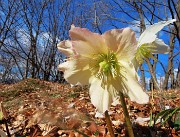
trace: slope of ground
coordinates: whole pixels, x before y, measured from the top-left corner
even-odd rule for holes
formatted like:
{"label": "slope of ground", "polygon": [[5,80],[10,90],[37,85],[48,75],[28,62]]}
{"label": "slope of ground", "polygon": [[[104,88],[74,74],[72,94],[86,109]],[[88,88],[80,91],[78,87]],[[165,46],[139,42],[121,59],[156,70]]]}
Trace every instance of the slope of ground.
{"label": "slope of ground", "polygon": [[[96,118],[97,114],[94,107],[91,103],[88,93],[88,87],[79,87],[79,86],[71,88],[69,84],[62,84],[43,81],[38,80],[34,79],[27,79],[18,83],[10,85],[0,85],[0,91],[1,111],[3,112],[3,116],[1,112],[0,119],[0,129],[7,133],[7,128],[10,135],[17,137],[35,137],[39,136],[52,137],[67,136],[71,137],[92,136],[109,136],[106,123],[104,118],[101,114],[98,119]],[[153,114],[158,114],[164,107],[173,108],[180,106],[180,92],[176,90],[167,91],[160,94],[154,93],[154,97],[150,104],[142,105],[137,104],[126,99],[130,114],[133,125],[134,132],[136,136],[143,137],[176,137],[180,135],[179,130],[174,128],[172,124],[169,123],[162,126],[160,122],[151,127],[147,125],[149,125],[149,120],[150,112],[153,112]],[[120,103],[115,106],[112,106],[109,112],[113,125],[116,136],[127,136],[124,123],[124,117]],[[177,117],[175,117],[178,121]]]}

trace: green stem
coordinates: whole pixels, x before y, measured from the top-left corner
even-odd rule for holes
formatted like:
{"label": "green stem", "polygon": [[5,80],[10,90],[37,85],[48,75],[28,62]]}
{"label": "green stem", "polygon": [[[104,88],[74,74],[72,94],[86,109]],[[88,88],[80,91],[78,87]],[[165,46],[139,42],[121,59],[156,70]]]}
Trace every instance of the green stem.
{"label": "green stem", "polygon": [[110,121],[110,117],[107,110],[105,112],[105,117],[107,124],[108,130],[110,134],[111,137],[115,137],[113,129],[111,119]]}
{"label": "green stem", "polygon": [[151,95],[151,99],[150,104],[151,104],[150,117],[150,122],[149,126],[152,127],[154,123],[153,124],[154,118],[153,110],[154,108],[154,91],[152,87],[152,89],[151,93],[152,91]]}
{"label": "green stem", "polygon": [[121,104],[123,109],[124,117],[125,115],[125,120],[126,124],[129,137],[134,137],[134,135],[133,131],[132,126],[129,115],[126,104],[123,93],[120,92],[120,96]]}

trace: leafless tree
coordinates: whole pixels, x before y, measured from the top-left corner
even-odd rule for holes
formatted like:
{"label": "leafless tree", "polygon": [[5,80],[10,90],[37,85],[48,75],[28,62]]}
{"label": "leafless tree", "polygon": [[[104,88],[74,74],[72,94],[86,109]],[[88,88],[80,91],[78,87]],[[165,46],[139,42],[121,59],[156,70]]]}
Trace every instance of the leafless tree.
{"label": "leafless tree", "polygon": [[[104,13],[111,24],[109,24],[115,27],[115,28],[119,28],[125,26],[125,27],[130,26],[130,27],[135,26],[138,28],[141,28],[139,32],[138,29],[134,30],[140,33],[146,28],[146,24],[150,25],[154,23],[159,21],[168,20],[169,18],[169,14],[171,14],[171,18],[175,18],[178,20],[179,14],[177,6],[177,0],[164,0],[163,4],[162,1],[136,0],[124,0],[120,1],[116,0],[112,0],[111,2],[107,3],[105,3],[108,8],[109,8],[111,12],[104,12]],[[171,82],[173,86],[174,84],[175,78],[173,75],[173,71],[175,67],[179,67],[175,64],[173,64],[179,55],[179,54],[178,50],[173,50],[180,47],[178,47],[179,35],[179,23],[177,20],[177,22],[173,24],[174,30],[175,31],[172,31],[172,27],[168,27],[170,28],[168,31],[167,27],[164,31],[165,35],[170,35],[169,40],[170,38],[170,42],[169,44],[172,52],[170,52],[168,62],[168,66],[169,64],[171,69],[170,69],[166,66],[159,60],[158,59],[158,55],[155,55],[156,59],[157,57],[158,62],[151,60],[146,60],[149,68],[149,70],[145,70],[143,67],[147,68],[145,63],[141,67],[140,65],[141,77],[142,83],[144,87],[146,87],[145,82],[145,76],[144,72],[149,72],[151,75],[153,80],[153,84],[157,89],[158,87],[157,79],[156,77],[157,65],[161,64],[162,68],[162,72],[164,75],[165,73],[168,78],[165,78],[164,84],[162,84],[167,86],[167,82],[169,78],[171,75]],[[170,66],[170,62],[171,60],[171,64]]]}
{"label": "leafless tree", "polygon": [[[173,88],[178,86],[179,66],[179,39],[180,34],[179,32],[180,28],[179,17],[179,5],[177,0],[163,0],[155,0],[150,1],[148,0],[101,0],[97,1],[93,0],[85,0],[83,1],[75,0],[22,0],[18,1],[14,0],[10,0],[4,1],[0,0],[0,54],[0,68],[1,72],[0,77],[6,78],[13,74],[20,79],[29,77],[40,78],[46,80],[52,80],[59,81],[62,74],[57,69],[57,65],[62,62],[65,57],[58,51],[56,46],[59,41],[69,38],[68,32],[72,24],[79,27],[85,27],[95,32],[102,33],[108,29],[116,28],[131,27],[138,33],[140,34],[145,30],[147,26],[159,21],[168,20],[170,14],[172,18],[176,18],[177,22],[164,29],[164,33],[169,41],[170,48],[169,59],[167,59],[168,64],[164,65],[162,61],[158,60],[161,56],[154,55],[157,60],[157,62],[150,59],[140,67],[142,85],[146,89],[146,75],[148,71],[153,79],[152,83],[156,88],[157,84],[157,68],[162,67],[162,73],[165,77],[163,88],[167,90],[170,77],[171,79],[171,84]],[[175,75],[174,69],[178,69],[176,77]]]}
{"label": "leafless tree", "polygon": [[16,0],[10,0],[6,1],[0,0],[0,50],[1,48],[5,43],[4,43],[7,38],[8,40],[9,35],[9,31],[14,28],[16,27],[15,23],[17,19],[17,16],[19,12],[19,8],[16,3]]}

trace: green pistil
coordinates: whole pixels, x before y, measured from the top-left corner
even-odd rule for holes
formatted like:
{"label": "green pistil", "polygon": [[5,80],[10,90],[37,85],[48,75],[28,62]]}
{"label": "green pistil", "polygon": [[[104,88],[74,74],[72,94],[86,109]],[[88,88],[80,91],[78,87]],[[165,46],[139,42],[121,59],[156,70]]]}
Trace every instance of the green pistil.
{"label": "green pistil", "polygon": [[98,55],[98,62],[97,62],[99,65],[99,70],[97,74],[97,77],[102,78],[105,80],[109,80],[108,79],[110,76],[114,78],[116,78],[116,77],[118,74],[119,66],[116,56],[116,54],[112,52],[107,53],[109,54],[102,54]]}
{"label": "green pistil", "polygon": [[142,59],[147,58],[145,59],[153,57],[152,56],[152,52],[154,49],[154,48],[153,44],[144,44],[140,46],[137,50],[137,51],[135,55],[136,59],[140,65],[141,64],[142,64],[144,60]]}
{"label": "green pistil", "polygon": [[110,66],[111,64],[105,60],[99,63],[100,69],[102,71],[106,74],[108,74],[109,70],[110,70]]}

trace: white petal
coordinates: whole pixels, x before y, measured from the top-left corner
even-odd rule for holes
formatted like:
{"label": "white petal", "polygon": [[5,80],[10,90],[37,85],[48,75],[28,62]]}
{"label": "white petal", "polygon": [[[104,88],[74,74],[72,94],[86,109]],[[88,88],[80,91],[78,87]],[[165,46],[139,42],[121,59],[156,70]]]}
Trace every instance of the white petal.
{"label": "white petal", "polygon": [[114,98],[114,103],[113,101],[112,106],[116,106],[116,105],[120,104],[119,98],[120,100],[119,95],[115,100]]}
{"label": "white petal", "polygon": [[134,30],[133,32],[130,28],[125,28],[123,29],[116,29],[110,30],[106,32],[102,35],[104,38],[109,49],[117,54],[118,60],[124,60],[128,61],[132,60],[133,57],[136,49],[137,43],[135,36]]}
{"label": "white petal", "polygon": [[143,104],[148,102],[149,100],[149,96],[144,92],[142,88],[138,82],[138,77],[134,67],[131,63],[131,65],[126,63],[127,62],[122,62],[123,66],[126,69],[124,70],[126,71],[122,72],[123,76],[123,81],[125,85],[125,87],[126,88],[122,89],[123,93],[126,93],[129,97],[132,100],[130,101],[134,101],[140,104]]}
{"label": "white petal", "polygon": [[71,26],[71,29],[75,28],[75,25],[73,23]]}
{"label": "white petal", "polygon": [[83,41],[72,41],[73,47],[77,53],[81,55],[82,56],[90,58],[94,57],[92,56],[94,55],[98,55],[99,54],[98,50],[97,50],[87,42]]}
{"label": "white petal", "polygon": [[144,37],[140,37],[142,38],[138,40],[139,42],[138,43],[138,47],[146,43],[150,43],[154,41],[155,41],[155,40],[157,36],[156,35],[152,33],[148,33],[148,34],[143,35],[145,36],[141,35],[142,36]]}
{"label": "white petal", "polygon": [[69,56],[73,54],[72,46],[72,42],[68,40],[64,41],[61,41],[57,46],[58,50],[67,56]]}
{"label": "white petal", "polygon": [[139,46],[146,43],[150,43],[154,41],[155,41],[156,37],[155,33],[156,34],[158,32],[165,26],[176,21],[175,19],[172,20],[159,22],[152,25],[147,28],[140,36],[138,41],[140,42],[138,44]]}
{"label": "white petal", "polygon": [[91,83],[90,88],[89,90],[92,104],[96,107],[98,112],[100,113],[104,113],[105,111],[109,109],[110,106],[115,98],[111,93],[111,91],[108,92],[107,87],[106,87],[103,89],[101,85],[101,80],[97,79],[99,78],[93,77]]}
{"label": "white petal", "polygon": [[63,63],[58,66],[58,68],[59,70],[64,72],[64,77],[69,83],[74,85],[78,84],[85,85],[89,84],[89,79],[91,75],[91,74],[90,70],[86,66],[85,62],[78,60],[78,61],[74,59],[75,60],[68,60],[68,61]]}
{"label": "white petal", "polygon": [[132,63],[136,71],[137,72],[140,65],[139,64],[135,57],[134,57],[132,61]]}
{"label": "white petal", "polygon": [[154,54],[158,54],[158,53],[162,54],[166,54],[169,53],[170,49],[169,46],[164,43],[161,39],[157,39],[152,43],[154,47],[152,53]]}
{"label": "white petal", "polygon": [[104,118],[104,115],[101,113],[100,113],[97,111],[95,115],[96,118]]}
{"label": "white petal", "polygon": [[[70,31],[69,30],[70,36],[72,41],[81,41],[85,42],[92,47],[91,48],[91,49],[95,49],[96,52],[101,53],[107,53],[107,48],[105,44],[105,41],[101,35],[97,33],[94,33],[85,28],[73,27],[72,27]],[[84,47],[87,45],[80,45]],[[74,47],[77,48],[78,48],[78,46]]]}

